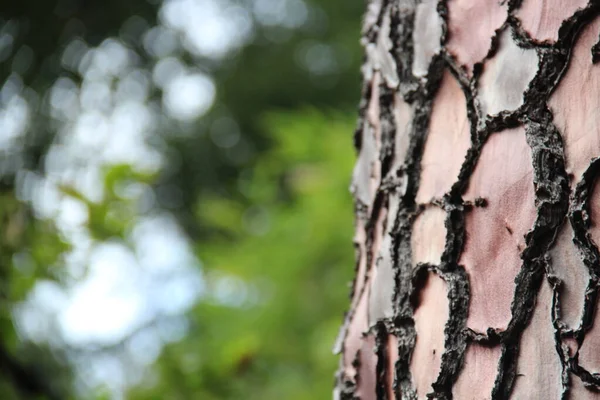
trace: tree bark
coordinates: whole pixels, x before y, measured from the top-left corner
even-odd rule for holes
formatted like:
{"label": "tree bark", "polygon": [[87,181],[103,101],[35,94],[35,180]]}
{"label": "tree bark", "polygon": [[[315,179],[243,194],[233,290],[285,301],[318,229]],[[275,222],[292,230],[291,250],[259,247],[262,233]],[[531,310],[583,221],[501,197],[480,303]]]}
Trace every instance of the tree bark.
{"label": "tree bark", "polygon": [[371,0],[364,20],[362,41],[366,54],[363,70],[363,90],[355,141],[358,156],[351,187],[356,207],[356,273],[349,308],[335,350],[341,353],[334,398],[342,399],[600,399],[600,317],[596,318],[600,277],[600,190],[595,189],[600,170],[600,63],[600,0]]}

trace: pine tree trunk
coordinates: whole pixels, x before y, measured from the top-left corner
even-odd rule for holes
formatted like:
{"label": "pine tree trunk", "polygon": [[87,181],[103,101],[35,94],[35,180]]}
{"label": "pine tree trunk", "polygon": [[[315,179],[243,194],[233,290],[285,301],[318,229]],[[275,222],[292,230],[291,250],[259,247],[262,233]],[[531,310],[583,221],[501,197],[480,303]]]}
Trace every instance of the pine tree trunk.
{"label": "pine tree trunk", "polygon": [[345,399],[583,399],[600,398],[600,317],[596,317],[600,276],[600,190],[595,190],[600,164],[600,118],[600,0],[428,0],[371,0],[364,22],[363,39],[366,55],[363,71],[364,87],[355,142],[358,153],[352,187],[356,208],[356,272],[350,306],[336,346],[341,355],[334,398]]}

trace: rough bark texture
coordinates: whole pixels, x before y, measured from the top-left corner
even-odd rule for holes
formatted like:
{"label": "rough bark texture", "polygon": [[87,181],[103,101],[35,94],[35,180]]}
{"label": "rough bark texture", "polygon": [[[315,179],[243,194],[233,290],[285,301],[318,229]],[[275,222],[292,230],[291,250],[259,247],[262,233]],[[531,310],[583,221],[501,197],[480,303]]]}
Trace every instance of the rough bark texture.
{"label": "rough bark texture", "polygon": [[596,183],[600,168],[600,100],[600,1],[554,0],[370,0],[364,22],[363,38],[366,54],[363,70],[363,93],[355,139],[358,158],[351,185],[356,207],[356,274],[349,308],[336,347],[341,356],[334,397],[340,399],[577,399],[600,398],[600,317],[596,317],[600,276],[600,191]]}

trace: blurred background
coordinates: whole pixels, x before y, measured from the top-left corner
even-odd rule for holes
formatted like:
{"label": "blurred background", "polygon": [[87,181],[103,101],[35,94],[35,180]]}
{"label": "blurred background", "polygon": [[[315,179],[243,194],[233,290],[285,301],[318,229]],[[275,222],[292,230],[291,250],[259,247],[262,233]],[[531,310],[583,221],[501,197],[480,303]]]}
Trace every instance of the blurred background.
{"label": "blurred background", "polygon": [[354,157],[352,142],[359,86],[361,0],[19,0],[0,3],[0,399],[330,399],[337,359],[330,351],[348,303],[348,283],[353,276],[352,205],[348,189]]}

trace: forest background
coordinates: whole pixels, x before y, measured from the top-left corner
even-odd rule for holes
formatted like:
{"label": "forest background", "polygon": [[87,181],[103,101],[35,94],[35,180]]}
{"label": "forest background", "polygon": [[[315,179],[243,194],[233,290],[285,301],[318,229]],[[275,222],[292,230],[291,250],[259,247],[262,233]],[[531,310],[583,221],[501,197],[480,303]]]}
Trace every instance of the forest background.
{"label": "forest background", "polygon": [[330,352],[348,302],[349,282],[353,275],[352,204],[348,189],[354,156],[352,141],[360,89],[360,20],[365,7],[362,1],[322,0],[26,0],[1,2],[0,15],[0,393],[1,399],[313,399],[330,397],[337,358]]}

